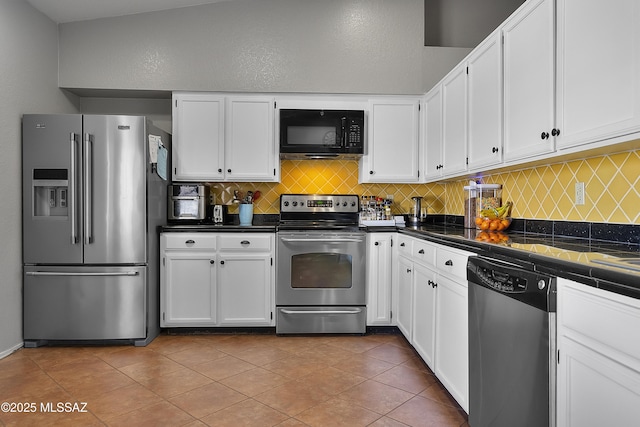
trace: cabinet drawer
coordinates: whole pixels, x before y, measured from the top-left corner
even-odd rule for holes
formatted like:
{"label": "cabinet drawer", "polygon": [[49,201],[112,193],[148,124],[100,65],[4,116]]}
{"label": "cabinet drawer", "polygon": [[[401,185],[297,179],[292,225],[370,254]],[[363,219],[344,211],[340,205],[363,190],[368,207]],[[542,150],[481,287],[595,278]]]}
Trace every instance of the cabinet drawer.
{"label": "cabinet drawer", "polygon": [[220,234],[219,244],[220,251],[231,251],[270,252],[272,247],[272,236],[269,234],[247,234],[243,233],[239,234]]}
{"label": "cabinet drawer", "polygon": [[398,238],[398,253],[405,256],[409,257],[413,255],[413,247],[414,239],[413,239],[409,237],[400,235]]}
{"label": "cabinet drawer", "polygon": [[212,233],[164,233],[160,236],[164,242],[164,248],[169,249],[216,249],[216,235]]}
{"label": "cabinet drawer", "polygon": [[464,279],[466,284],[466,267],[469,254],[464,252],[458,252],[449,250],[442,247],[438,247],[436,253],[436,266],[439,272],[450,276],[456,278]]}
{"label": "cabinet drawer", "polygon": [[413,245],[413,251],[412,256],[415,260],[428,265],[434,265],[435,262],[436,246],[425,241],[415,241]]}
{"label": "cabinet drawer", "polygon": [[[558,283],[559,299],[558,314],[560,326],[563,335],[575,335],[575,331],[591,340],[604,345],[607,350],[612,350],[630,357],[636,362],[640,361],[640,340],[632,338],[634,331],[640,330],[640,300],[569,281],[559,278]],[[594,346],[601,350],[602,346],[592,342]]]}

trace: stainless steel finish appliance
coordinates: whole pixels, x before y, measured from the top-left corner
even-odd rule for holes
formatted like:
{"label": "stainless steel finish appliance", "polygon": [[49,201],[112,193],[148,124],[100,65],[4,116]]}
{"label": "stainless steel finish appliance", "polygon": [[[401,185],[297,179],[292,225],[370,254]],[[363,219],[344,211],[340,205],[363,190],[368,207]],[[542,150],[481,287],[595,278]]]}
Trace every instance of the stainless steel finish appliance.
{"label": "stainless steel finish appliance", "polygon": [[365,258],[366,252],[365,233],[358,229],[359,199],[357,195],[280,195],[280,222],[278,234],[276,281],[276,334],[303,333],[366,333]]}
{"label": "stainless steel finish appliance", "polygon": [[157,227],[166,223],[167,182],[160,177],[155,165],[150,164],[148,135],[160,136],[164,146],[170,151],[170,140],[167,134],[155,128],[142,116],[40,115],[28,114],[23,117],[23,250],[24,272],[24,346],[36,346],[51,340],[129,340],[140,346],[150,342],[159,332],[158,309],[159,291],[158,238]]}
{"label": "stainless steel finish appliance", "polygon": [[216,224],[223,224],[227,222],[228,209],[227,205],[222,205],[218,204],[213,206],[213,222]]}
{"label": "stainless steel finish appliance", "polygon": [[210,186],[203,184],[174,184],[169,186],[168,191],[168,211],[167,209],[168,220],[172,222],[197,222],[204,221],[207,216],[207,207],[209,206]]}
{"label": "stainless steel finish appliance", "polygon": [[294,109],[282,109],[279,111],[280,152],[281,158],[292,159],[337,158],[357,159],[363,155],[365,137],[364,110],[316,110]]}
{"label": "stainless steel finish appliance", "polygon": [[556,426],[556,366],[557,362],[556,345],[556,278],[530,270],[519,265],[478,257],[471,257],[468,262],[467,275],[469,283],[468,297],[469,315],[469,421],[470,427]]}

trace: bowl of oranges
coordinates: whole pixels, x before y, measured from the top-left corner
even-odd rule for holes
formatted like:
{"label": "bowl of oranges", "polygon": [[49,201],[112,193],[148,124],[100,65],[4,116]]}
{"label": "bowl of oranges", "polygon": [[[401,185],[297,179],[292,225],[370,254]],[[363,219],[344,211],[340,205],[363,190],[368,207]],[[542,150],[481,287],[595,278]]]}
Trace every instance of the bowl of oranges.
{"label": "bowl of oranges", "polygon": [[483,231],[504,231],[510,226],[512,221],[511,214],[513,203],[509,201],[505,205],[495,208],[481,209],[475,220],[476,228]]}

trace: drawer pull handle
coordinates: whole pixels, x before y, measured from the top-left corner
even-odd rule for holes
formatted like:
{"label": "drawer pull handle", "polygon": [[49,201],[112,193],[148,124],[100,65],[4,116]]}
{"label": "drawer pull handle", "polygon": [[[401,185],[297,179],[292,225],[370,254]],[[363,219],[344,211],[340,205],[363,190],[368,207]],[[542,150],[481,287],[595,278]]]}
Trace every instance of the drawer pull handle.
{"label": "drawer pull handle", "polygon": [[243,245],[250,245],[250,241],[246,240],[244,240],[240,242],[242,246]]}
{"label": "drawer pull handle", "polygon": [[420,254],[424,254],[425,253],[424,249],[422,249],[417,252]]}
{"label": "drawer pull handle", "polygon": [[188,240],[184,243],[188,245],[191,244],[195,244],[195,241],[190,239],[191,240]]}
{"label": "drawer pull handle", "polygon": [[451,260],[447,260],[445,263],[446,266],[453,266],[453,261]]}

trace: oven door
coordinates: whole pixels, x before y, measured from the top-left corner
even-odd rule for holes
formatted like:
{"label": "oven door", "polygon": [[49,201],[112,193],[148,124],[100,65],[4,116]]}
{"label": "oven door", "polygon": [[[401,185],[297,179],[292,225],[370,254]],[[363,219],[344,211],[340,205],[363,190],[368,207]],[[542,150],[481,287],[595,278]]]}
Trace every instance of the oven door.
{"label": "oven door", "polygon": [[300,232],[278,232],[276,302],[278,306],[358,306],[366,304],[365,287],[365,233],[359,232],[298,231]]}

